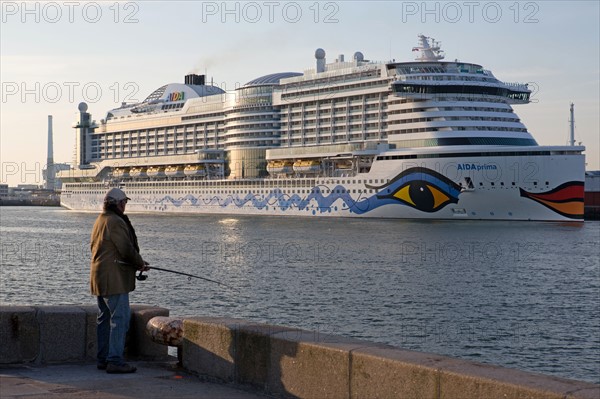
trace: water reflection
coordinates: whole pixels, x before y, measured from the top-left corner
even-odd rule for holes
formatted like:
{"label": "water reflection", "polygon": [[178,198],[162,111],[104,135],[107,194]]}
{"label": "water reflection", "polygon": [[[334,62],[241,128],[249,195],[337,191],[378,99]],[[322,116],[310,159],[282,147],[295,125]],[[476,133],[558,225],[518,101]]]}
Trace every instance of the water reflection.
{"label": "water reflection", "polygon": [[[439,353],[568,377],[599,382],[597,321],[600,317],[597,294],[600,288],[597,246],[600,223],[427,222],[423,221],[288,218],[131,214],[131,220],[136,229],[144,256],[153,265],[202,276],[239,287],[239,293],[217,285],[168,273],[149,271],[149,280],[139,283],[131,301],[168,307],[175,316],[231,316],[378,341],[417,350]],[[49,227],[39,230],[35,209],[2,209],[0,302],[4,303],[94,303],[89,293],[89,233],[96,215],[44,210],[41,217]]]}

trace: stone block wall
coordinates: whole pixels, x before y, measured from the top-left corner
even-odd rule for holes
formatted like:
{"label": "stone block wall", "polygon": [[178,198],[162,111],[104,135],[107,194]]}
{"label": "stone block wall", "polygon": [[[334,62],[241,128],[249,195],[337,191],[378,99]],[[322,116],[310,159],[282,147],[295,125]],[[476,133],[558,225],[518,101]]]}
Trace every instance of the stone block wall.
{"label": "stone block wall", "polygon": [[[96,359],[96,323],[97,307],[93,305],[72,306],[0,306],[0,364],[32,363],[36,364],[74,362]],[[126,350],[126,354],[130,357],[149,359],[166,358],[168,348],[152,342],[145,332],[145,326],[148,320],[156,316],[168,316],[168,309],[143,305],[133,305],[131,323]]]}
{"label": "stone block wall", "polygon": [[464,399],[468,398],[587,399],[600,399],[600,386],[593,384],[461,360],[438,355],[404,350],[399,348],[370,342],[296,329],[254,323],[243,320],[227,318],[199,317],[183,320],[182,364],[189,371],[226,382],[249,385],[275,397],[294,398],[401,398]]}

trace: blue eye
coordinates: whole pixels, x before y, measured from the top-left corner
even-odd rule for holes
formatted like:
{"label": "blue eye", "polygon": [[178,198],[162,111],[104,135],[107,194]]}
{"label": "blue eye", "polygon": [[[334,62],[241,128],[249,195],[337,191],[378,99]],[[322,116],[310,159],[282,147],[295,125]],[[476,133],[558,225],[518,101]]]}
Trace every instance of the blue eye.
{"label": "blue eye", "polygon": [[378,187],[368,186],[370,188],[376,188],[385,192],[377,195],[377,199],[392,199],[424,212],[435,212],[441,209],[449,203],[458,203],[458,196],[460,193],[460,186],[444,176],[430,169],[419,167],[415,167],[406,170],[398,175],[387,184]]}

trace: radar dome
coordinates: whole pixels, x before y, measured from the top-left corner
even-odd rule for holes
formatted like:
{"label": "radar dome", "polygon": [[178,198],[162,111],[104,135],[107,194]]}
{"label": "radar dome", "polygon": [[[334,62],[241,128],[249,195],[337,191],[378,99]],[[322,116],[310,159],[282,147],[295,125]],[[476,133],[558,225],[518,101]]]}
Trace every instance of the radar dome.
{"label": "radar dome", "polygon": [[325,57],[325,52],[322,48],[318,48],[315,52],[315,58],[318,59],[324,59]]}
{"label": "radar dome", "polygon": [[81,102],[80,104],[79,102],[78,108],[80,112],[86,112],[88,110],[88,106],[85,102]]}
{"label": "radar dome", "polygon": [[364,59],[364,55],[359,51],[358,51],[354,53],[353,58],[354,60],[359,61],[363,61]]}

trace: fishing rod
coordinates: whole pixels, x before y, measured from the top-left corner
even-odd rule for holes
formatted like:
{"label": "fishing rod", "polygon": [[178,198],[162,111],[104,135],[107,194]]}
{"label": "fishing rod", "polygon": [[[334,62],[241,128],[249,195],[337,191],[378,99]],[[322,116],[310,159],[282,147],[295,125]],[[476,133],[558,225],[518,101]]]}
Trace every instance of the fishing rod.
{"label": "fishing rod", "polygon": [[[221,282],[203,277],[196,275],[191,274],[169,269],[162,268],[151,266],[146,266],[148,269],[162,271],[182,275],[187,276],[190,282],[192,278],[196,278],[213,283],[238,291],[240,291],[236,288]],[[149,276],[141,274],[144,272],[140,271],[136,278],[137,280],[142,281],[146,280]],[[134,266],[130,264],[119,260],[115,260],[115,262],[121,264],[125,265]]]}

